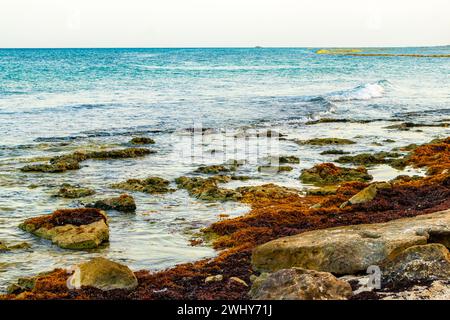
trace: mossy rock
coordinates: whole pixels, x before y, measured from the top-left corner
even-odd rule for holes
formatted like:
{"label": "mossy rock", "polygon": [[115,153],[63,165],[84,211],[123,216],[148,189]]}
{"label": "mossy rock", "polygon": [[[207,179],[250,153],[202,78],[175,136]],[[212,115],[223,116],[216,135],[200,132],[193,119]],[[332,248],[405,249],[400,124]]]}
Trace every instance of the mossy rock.
{"label": "mossy rock", "polygon": [[322,155],[341,155],[348,154],[351,152],[347,152],[343,150],[337,149],[329,149],[331,150],[326,150],[320,153]]}
{"label": "mossy rock", "polygon": [[291,164],[298,164],[300,163],[300,159],[298,157],[294,156],[280,156],[278,160],[279,160],[279,163],[284,164],[288,163]]}
{"label": "mossy rock", "polygon": [[93,189],[80,187],[81,186],[75,186],[68,184],[63,184],[56,195],[54,196],[65,198],[72,198],[70,199],[86,197],[95,194],[95,192]]}
{"label": "mossy rock", "polygon": [[321,146],[332,145],[347,145],[354,144],[357,142],[348,139],[336,138],[312,138],[314,139],[304,140],[300,140],[296,141],[298,144],[307,145]]}
{"label": "mossy rock", "polygon": [[149,144],[155,144],[155,142],[152,138],[146,137],[135,137],[130,140],[131,145],[132,144],[142,145]]}
{"label": "mossy rock", "polygon": [[293,169],[293,167],[289,166],[259,166],[258,169],[259,172],[268,173],[276,173],[292,171]]}
{"label": "mossy rock", "polygon": [[208,166],[202,166],[196,169],[195,172],[198,173],[209,174],[213,174],[226,173],[231,171],[232,170],[228,167],[223,165],[212,165]]}
{"label": "mossy rock", "polygon": [[111,186],[112,188],[125,190],[142,192],[152,194],[156,194],[172,192],[175,190],[168,187],[170,183],[168,180],[158,177],[149,177],[145,179],[129,179],[124,182],[113,184]]}
{"label": "mossy rock", "polygon": [[337,186],[325,186],[323,187],[312,189],[307,190],[307,195],[320,195],[318,196],[332,195],[336,194],[339,187]]}
{"label": "mossy rock", "polygon": [[380,164],[389,164],[402,155],[394,152],[379,152],[372,154],[368,153],[364,153],[353,156],[343,156],[334,161],[340,163],[350,163],[359,165],[363,165],[370,166]]}
{"label": "mossy rock", "polygon": [[231,178],[228,176],[214,176],[209,178],[191,177],[182,176],[175,180],[179,188],[187,190],[190,195],[202,200],[215,201],[235,201],[241,199],[241,194],[231,189],[222,188],[218,186],[218,183],[222,183],[231,181]]}
{"label": "mossy rock", "polygon": [[127,194],[123,194],[118,197],[114,197],[96,201],[95,203],[87,205],[87,207],[91,207],[96,208],[103,210],[114,210],[122,212],[135,212],[136,208],[136,204],[133,197]]}
{"label": "mossy rock", "polygon": [[367,182],[373,179],[373,177],[367,173],[367,169],[360,167],[355,169],[351,168],[339,167],[331,163],[322,163],[315,166],[309,169],[303,169],[299,179],[304,183],[307,184],[319,185],[317,186],[325,185],[329,185],[338,184],[342,182],[351,181]]}

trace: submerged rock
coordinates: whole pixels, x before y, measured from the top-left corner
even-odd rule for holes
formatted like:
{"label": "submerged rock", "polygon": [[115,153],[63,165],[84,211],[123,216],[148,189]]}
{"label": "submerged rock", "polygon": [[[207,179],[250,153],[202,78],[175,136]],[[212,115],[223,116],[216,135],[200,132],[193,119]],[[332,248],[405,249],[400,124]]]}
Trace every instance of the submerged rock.
{"label": "submerged rock", "polygon": [[146,193],[153,194],[165,193],[174,191],[174,189],[169,188],[169,181],[159,177],[150,177],[143,179],[128,179],[127,181],[111,185],[112,188],[127,190],[132,191],[137,191]]}
{"label": "submerged rock", "polygon": [[234,190],[219,187],[218,183],[228,182],[232,179],[228,176],[214,176],[209,178],[191,177],[182,176],[175,180],[179,188],[186,189],[190,195],[203,200],[215,200],[219,201],[238,200],[240,199],[242,195]]}
{"label": "submerged rock", "polygon": [[284,172],[292,171],[294,168],[290,166],[259,166],[258,169],[259,173],[260,172],[277,173]]}
{"label": "submerged rock", "polygon": [[12,245],[7,245],[5,242],[1,241],[0,242],[0,253],[14,250],[27,249],[31,248],[31,246],[29,243],[25,242],[20,243]]}
{"label": "submerged rock", "polygon": [[418,282],[436,280],[450,280],[450,252],[444,245],[436,243],[431,244],[412,246],[385,261],[382,266],[382,279],[385,284],[390,283],[394,285],[406,282]]}
{"label": "submerged rock", "polygon": [[114,197],[96,201],[96,202],[92,204],[88,204],[87,207],[96,208],[104,210],[114,210],[124,212],[135,212],[136,208],[136,205],[133,197],[127,194],[123,194],[118,197]]}
{"label": "submerged rock", "polygon": [[288,163],[291,164],[298,164],[300,163],[300,159],[298,157],[294,156],[280,156],[278,159],[279,163],[284,164]]}
{"label": "submerged rock", "polygon": [[250,297],[257,300],[344,300],[349,298],[352,294],[352,287],[346,282],[338,279],[330,273],[326,272],[321,272],[299,268],[291,268],[277,271],[271,274],[263,273],[260,277],[256,278],[249,293]]}
{"label": "submerged rock", "polygon": [[351,152],[345,152],[344,150],[336,149],[329,149],[331,150],[326,150],[320,153],[322,155],[341,155],[348,154]]}
{"label": "submerged rock", "polygon": [[86,197],[95,194],[95,192],[93,189],[80,187],[81,186],[75,186],[68,184],[63,184],[56,195],[54,195],[58,197],[69,198],[77,198]]}
{"label": "submerged rock", "polygon": [[131,145],[132,144],[154,144],[155,142],[152,138],[146,137],[135,137],[130,140]]}
{"label": "submerged rock", "polygon": [[56,245],[62,248],[69,249],[85,249],[96,248],[103,242],[109,240],[109,230],[106,215],[102,210],[91,208],[81,208],[79,209],[64,209],[58,210],[49,215],[28,219],[18,226],[23,230],[29,232],[39,237],[50,240]]}
{"label": "submerged rock", "polygon": [[143,156],[156,152],[152,150],[144,148],[127,148],[123,149],[109,150],[85,152],[87,151],[78,151],[71,154],[68,154],[51,158],[48,164],[40,164],[28,165],[21,168],[21,171],[26,172],[43,172],[52,173],[63,172],[69,170],[76,170],[81,168],[80,162],[90,159],[104,160],[111,159],[115,159],[134,158]]}
{"label": "submerged rock", "polygon": [[79,289],[83,287],[93,287],[105,291],[117,289],[128,290],[132,290],[136,288],[138,284],[137,278],[131,270],[126,266],[109,260],[104,258],[95,258],[85,263],[83,263],[74,268],[75,272],[70,277],[67,281],[67,285],[69,289]]}
{"label": "submerged rock", "polygon": [[368,153],[364,153],[353,156],[343,156],[334,161],[340,163],[349,163],[368,166],[380,164],[388,164],[393,163],[395,159],[400,157],[401,154],[393,152],[379,152],[372,154]]}
{"label": "submerged rock", "polygon": [[346,207],[344,206],[350,205],[359,204],[368,202],[372,200],[376,197],[378,190],[383,189],[391,189],[392,187],[393,186],[389,183],[383,182],[378,182],[370,185],[359,192],[353,196],[347,201],[343,203],[340,207],[341,208]]}
{"label": "submerged rock", "polygon": [[347,181],[357,181],[364,182],[372,180],[372,176],[368,174],[366,169],[362,167],[354,169],[352,168],[338,167],[331,163],[322,163],[315,166],[309,169],[303,169],[299,179],[304,183],[308,184],[321,185],[325,185],[336,184]]}
{"label": "submerged rock", "polygon": [[384,261],[409,247],[426,244],[428,242],[437,242],[450,245],[450,210],[430,214],[390,221],[385,223],[346,226],[306,232],[293,236],[276,239],[258,247],[253,251],[252,262],[254,269],[260,271],[274,271],[287,268],[298,267],[341,274],[352,274],[366,270],[371,265],[379,265]]}
{"label": "submerged rock", "polygon": [[195,171],[196,173],[213,174],[226,173],[231,171],[231,169],[223,165],[212,165],[208,166],[202,166],[196,169]]}
{"label": "submerged rock", "polygon": [[319,146],[332,145],[346,145],[353,144],[357,143],[353,141],[348,139],[336,138],[312,138],[314,139],[304,140],[297,140],[295,141],[299,144],[303,144]]}

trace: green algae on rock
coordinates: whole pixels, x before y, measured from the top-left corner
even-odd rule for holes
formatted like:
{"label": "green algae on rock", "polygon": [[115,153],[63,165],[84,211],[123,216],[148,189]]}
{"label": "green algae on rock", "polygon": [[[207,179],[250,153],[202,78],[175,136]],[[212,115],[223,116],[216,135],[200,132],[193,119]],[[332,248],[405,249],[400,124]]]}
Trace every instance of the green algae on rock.
{"label": "green algae on rock", "polygon": [[37,164],[24,166],[20,170],[24,172],[36,172],[55,173],[64,172],[68,170],[76,170],[81,169],[80,162],[91,159],[101,160],[133,158],[140,157],[156,152],[156,151],[144,148],[127,148],[123,149],[119,149],[96,151],[77,151],[71,154],[68,154],[51,158],[48,164]]}
{"label": "green algae on rock", "polygon": [[276,173],[292,171],[294,168],[290,166],[273,166],[267,165],[269,166],[259,166],[258,168],[258,172],[269,173]]}
{"label": "green algae on rock", "polygon": [[293,164],[298,164],[300,163],[300,159],[298,157],[294,156],[280,156],[278,159],[279,163],[284,164],[288,164],[286,163]]}
{"label": "green algae on rock", "polygon": [[329,145],[345,145],[354,144],[357,142],[348,139],[338,138],[312,138],[314,139],[304,140],[295,140],[296,143],[304,145],[324,146]]}
{"label": "green algae on rock", "polygon": [[320,154],[323,155],[341,155],[348,154],[351,152],[347,152],[343,150],[337,149],[329,149],[331,150],[326,150],[321,152]]}
{"label": "green algae on rock", "polygon": [[72,198],[70,199],[86,197],[95,194],[95,192],[93,189],[80,187],[81,186],[75,186],[68,184],[63,184],[56,195],[54,196],[65,198]]}
{"label": "green algae on rock", "polygon": [[213,174],[226,173],[231,171],[232,170],[228,167],[223,165],[212,165],[208,166],[202,166],[196,169],[194,172],[199,173],[209,174]]}
{"label": "green algae on rock", "polygon": [[124,212],[135,212],[136,208],[136,205],[133,197],[127,194],[123,194],[118,197],[115,197],[99,200],[92,204],[89,204],[85,207],[90,207],[99,209],[104,210],[114,210]]}
{"label": "green algae on rock", "polygon": [[141,144],[139,145],[146,144],[155,144],[155,142],[152,138],[146,137],[135,137],[130,140],[131,145],[132,144]]}
{"label": "green algae on rock", "polygon": [[227,201],[231,200],[235,201],[241,198],[241,194],[233,190],[219,187],[218,183],[228,182],[232,179],[228,176],[219,176],[221,175],[207,178],[195,177],[188,177],[184,176],[180,177],[175,180],[179,188],[187,190],[190,195],[202,200],[219,201]]}
{"label": "green algae on rock", "polygon": [[171,192],[175,190],[168,187],[170,183],[168,180],[158,177],[149,177],[144,179],[128,179],[127,181],[113,184],[112,183],[111,187],[117,189],[121,189],[131,191],[137,191],[152,194],[157,194]]}
{"label": "green algae on rock", "polygon": [[363,153],[353,156],[342,156],[335,160],[335,162],[342,163],[350,163],[360,165],[370,166],[380,164],[385,164],[396,163],[395,160],[403,155],[399,153],[393,152],[380,152],[372,154],[368,153]]}
{"label": "green algae on rock", "polygon": [[98,258],[94,258],[87,262],[81,264],[75,267],[74,272],[69,278],[67,282],[68,289],[80,289],[83,287],[91,287],[106,291],[117,289],[128,290],[134,290],[138,285],[138,281],[135,275],[127,266],[100,257]]}
{"label": "green algae on rock", "polygon": [[339,167],[331,163],[322,163],[315,166],[309,169],[303,169],[299,179],[304,183],[309,184],[319,185],[317,186],[325,185],[336,184],[347,181],[356,181],[365,182],[369,181],[373,179],[373,177],[367,173],[367,169],[360,167],[355,169],[351,168]]}
{"label": "green algae on rock", "polygon": [[109,228],[107,222],[106,214],[102,210],[91,208],[81,208],[79,209],[65,209],[57,210],[51,214],[39,217],[28,219],[18,226],[24,231],[29,232],[39,237],[50,240],[56,245],[62,248],[69,249],[89,249],[98,247],[102,243],[109,240]]}

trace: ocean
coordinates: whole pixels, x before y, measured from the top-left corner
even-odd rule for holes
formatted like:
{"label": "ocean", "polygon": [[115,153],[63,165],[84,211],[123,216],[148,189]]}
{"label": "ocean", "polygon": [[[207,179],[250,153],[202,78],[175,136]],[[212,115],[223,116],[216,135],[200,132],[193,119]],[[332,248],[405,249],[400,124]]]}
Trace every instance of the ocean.
{"label": "ocean", "polygon": [[[0,254],[0,290],[19,277],[74,264],[94,256],[103,256],[125,263],[133,269],[160,270],[177,264],[214,256],[217,252],[208,245],[192,246],[190,242],[202,228],[219,219],[221,214],[232,217],[244,214],[250,209],[245,204],[230,202],[207,202],[192,198],[183,190],[161,195],[151,195],[133,192],[138,208],[133,216],[110,211],[110,243],[94,250],[84,251],[64,250],[24,232],[17,227],[24,219],[50,213],[59,208],[82,206],[91,199],[74,200],[52,197],[62,183],[78,184],[96,189],[95,199],[122,193],[110,188],[111,184],[125,179],[159,176],[172,181],[179,176],[192,174],[199,165],[219,163],[250,155],[253,161],[241,167],[241,173],[252,177],[247,181],[234,181],[225,185],[230,188],[271,182],[301,189],[311,187],[301,184],[298,178],[300,171],[320,162],[334,161],[333,156],[320,154],[325,148],[297,144],[293,140],[317,137],[336,137],[356,140],[358,144],[343,146],[350,153],[385,151],[412,143],[422,143],[450,134],[450,127],[436,125],[450,120],[450,58],[394,56],[360,56],[317,54],[318,48],[176,48],[168,49],[0,49],[0,241],[14,244],[25,241],[31,244],[31,249]],[[44,161],[53,156],[81,149],[93,150],[126,147],[131,137],[143,135],[153,138],[157,144],[149,146],[158,153],[141,159],[86,161],[82,169],[57,174],[20,172],[21,167],[32,162]],[[246,130],[264,130],[269,129],[284,134],[276,146],[278,153],[297,156],[302,160],[292,171],[276,175],[257,171],[257,164],[263,164],[273,151],[248,151],[245,147]],[[362,50],[372,53],[407,54],[450,54],[450,46],[411,48],[371,48]],[[424,174],[410,167],[404,172],[380,165],[370,169],[376,180],[388,180],[400,174]],[[407,130],[393,130],[385,127],[402,121],[428,125]],[[224,134],[230,132],[235,152],[231,156],[224,146]],[[349,119],[355,122],[307,124],[325,118]],[[205,130],[199,143],[190,138],[191,129],[201,127]],[[192,144],[201,147],[192,157]]]}

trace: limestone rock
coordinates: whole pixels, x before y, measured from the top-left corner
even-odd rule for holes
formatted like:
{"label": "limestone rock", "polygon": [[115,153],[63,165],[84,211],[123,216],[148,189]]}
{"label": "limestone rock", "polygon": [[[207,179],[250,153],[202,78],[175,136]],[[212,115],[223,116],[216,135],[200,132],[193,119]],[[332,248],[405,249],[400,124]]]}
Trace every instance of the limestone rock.
{"label": "limestone rock", "polygon": [[339,280],[330,273],[304,269],[300,268],[291,268],[289,269],[283,269],[270,274],[265,273],[255,280],[249,293],[252,299],[261,300],[341,300],[348,299],[352,294],[351,286],[347,282]]}
{"label": "limestone rock", "polygon": [[382,265],[383,282],[389,283],[416,282],[434,280],[450,280],[450,252],[443,244],[432,243],[432,244],[412,246],[406,249],[397,255],[389,259]]}
{"label": "limestone rock", "polygon": [[67,284],[69,289],[79,289],[84,286],[88,287],[92,287],[106,291],[116,289],[132,290],[136,288],[138,284],[137,278],[131,270],[126,266],[109,260],[104,258],[95,258],[85,263],[83,263],[74,268],[75,272],[68,279]]}
{"label": "limestone rock", "polygon": [[331,272],[335,274],[353,274],[365,270],[371,265],[379,265],[388,258],[397,254],[409,247],[417,245],[423,245],[429,242],[441,243],[448,246],[450,242],[450,210],[430,214],[395,220],[386,223],[354,225],[311,231],[288,237],[280,238],[269,242],[255,248],[252,257],[252,263],[255,270],[264,271],[273,271],[287,268],[296,267]]}
{"label": "limestone rock", "polygon": [[25,231],[29,232],[39,237],[50,240],[56,245],[62,248],[69,249],[89,249],[98,247],[103,242],[109,240],[109,228],[106,219],[106,214],[101,210],[90,208],[85,208],[81,209],[64,209],[55,211],[53,214],[25,220],[19,227]]}
{"label": "limestone rock", "polygon": [[383,189],[388,189],[392,188],[391,183],[380,182],[378,183],[374,183],[365,188],[356,194],[347,201],[343,203],[340,207],[342,208],[348,205],[359,204],[368,202],[374,199],[377,194],[378,190]]}

